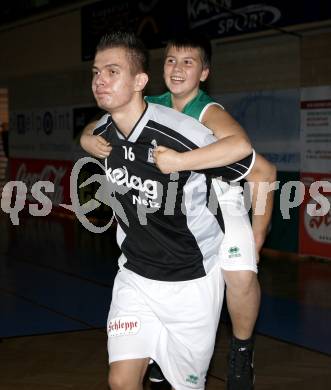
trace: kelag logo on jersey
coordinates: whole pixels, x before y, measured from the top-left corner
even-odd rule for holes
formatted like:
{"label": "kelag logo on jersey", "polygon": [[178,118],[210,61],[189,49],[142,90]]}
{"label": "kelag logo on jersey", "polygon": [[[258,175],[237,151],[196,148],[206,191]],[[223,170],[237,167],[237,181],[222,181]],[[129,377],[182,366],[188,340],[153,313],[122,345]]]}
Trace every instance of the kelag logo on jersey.
{"label": "kelag logo on jersey", "polygon": [[[113,184],[112,189],[112,193],[124,194],[132,189],[139,192],[136,194],[132,193],[132,203],[137,206],[139,220],[141,224],[146,225],[147,221],[146,217],[149,207],[153,212],[160,208],[160,202],[157,201],[158,195],[158,182],[148,179],[144,180],[136,175],[129,175],[128,169],[124,166],[121,168],[115,168],[114,170],[111,168],[105,169],[107,181]],[[106,166],[107,168],[107,161]]]}
{"label": "kelag logo on jersey", "polygon": [[[113,218],[103,227],[96,226],[87,219],[87,214],[100,206],[99,202],[103,203],[112,208],[117,217],[126,225],[129,226],[129,221],[122,204],[118,199],[118,195],[126,195],[130,190],[135,190],[136,194],[132,194],[132,202],[137,208],[138,219],[142,225],[147,225],[147,220],[146,215],[157,211],[160,207],[160,203],[157,196],[162,196],[162,189],[158,190],[159,183],[152,180],[143,180],[139,177],[134,175],[130,175],[126,167],[118,168],[114,169],[106,167],[97,160],[89,157],[85,157],[77,161],[71,173],[70,182],[70,194],[72,205],[60,205],[74,212],[81,223],[90,231],[96,233],[101,233],[107,230],[113,222]],[[80,187],[86,186],[94,182],[98,182],[100,186],[93,199],[81,205],[78,196],[78,190],[77,185],[79,173],[84,165],[92,162],[96,164],[105,172],[105,175],[95,174],[81,184]]]}
{"label": "kelag logo on jersey", "polygon": [[106,176],[107,180],[119,186],[124,186],[130,189],[134,189],[140,192],[145,195],[149,199],[157,199],[157,182],[149,179],[143,181],[140,177],[133,175],[130,176],[126,167],[113,169],[111,168],[107,168],[107,162],[106,165]]}

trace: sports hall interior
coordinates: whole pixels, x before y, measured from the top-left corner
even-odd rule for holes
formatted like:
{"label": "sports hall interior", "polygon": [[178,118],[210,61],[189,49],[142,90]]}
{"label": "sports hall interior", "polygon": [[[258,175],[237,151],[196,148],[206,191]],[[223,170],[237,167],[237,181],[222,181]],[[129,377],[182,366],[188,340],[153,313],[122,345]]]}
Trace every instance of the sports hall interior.
{"label": "sports hall interior", "polygon": [[[78,188],[80,205],[93,200],[97,206],[83,221],[61,204],[71,204],[70,173],[77,159],[86,157],[79,144],[80,132],[98,111],[91,90],[91,69],[96,36],[111,26],[130,23],[148,44],[151,58],[148,94],[159,94],[165,91],[162,75],[164,43],[174,29],[195,28],[210,33],[213,52],[211,74],[203,88],[226,108],[245,128],[255,149],[276,165],[279,186],[275,193],[275,203],[270,230],[260,256],[258,275],[262,291],[261,307],[255,331],[256,343],[255,360],[256,390],[327,390],[331,388],[331,224],[330,198],[331,164],[331,6],[322,1],[303,1],[295,5],[285,1],[268,0],[262,4],[251,0],[243,1],[185,0],[177,2],[178,10],[170,10],[168,1],[112,1],[74,0],[68,1],[9,2],[0,12],[0,280],[0,390],[106,390],[108,369],[105,327],[119,255],[114,224],[103,232],[96,232],[88,226],[98,227],[107,225],[113,216],[109,207],[95,200],[96,186]],[[214,353],[207,379],[207,390],[226,389],[226,368],[231,324],[224,304]],[[51,211],[45,216],[35,216],[28,205],[34,202],[29,191],[36,180],[54,180]],[[314,218],[307,213],[307,206],[316,200],[309,191],[311,182],[323,181],[325,215]],[[10,181],[24,181],[29,192],[8,191]],[[145,389],[169,389],[169,384],[152,384],[145,380]],[[81,183],[95,172],[87,168],[79,179]],[[312,139],[314,125],[320,139],[318,146]],[[17,202],[20,206],[18,212],[11,212]]]}

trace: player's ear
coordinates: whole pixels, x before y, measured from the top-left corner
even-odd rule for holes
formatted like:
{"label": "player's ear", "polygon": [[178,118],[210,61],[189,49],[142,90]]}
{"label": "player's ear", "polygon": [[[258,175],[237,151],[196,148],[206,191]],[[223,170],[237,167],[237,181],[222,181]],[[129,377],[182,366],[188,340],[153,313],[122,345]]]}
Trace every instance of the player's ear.
{"label": "player's ear", "polygon": [[206,80],[209,74],[209,68],[204,68],[202,71],[200,79],[201,83],[202,82]]}
{"label": "player's ear", "polygon": [[145,87],[148,81],[148,75],[145,73],[138,73],[135,77],[135,91],[142,91]]}

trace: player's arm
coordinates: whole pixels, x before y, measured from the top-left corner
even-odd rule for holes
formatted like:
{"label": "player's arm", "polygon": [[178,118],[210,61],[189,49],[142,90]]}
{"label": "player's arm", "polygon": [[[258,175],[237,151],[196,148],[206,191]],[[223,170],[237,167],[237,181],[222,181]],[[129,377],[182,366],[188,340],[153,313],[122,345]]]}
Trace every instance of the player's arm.
{"label": "player's arm", "polygon": [[95,157],[100,158],[104,158],[108,157],[111,151],[111,147],[107,141],[102,137],[98,135],[93,135],[93,132],[96,126],[98,121],[93,121],[86,125],[80,138],[80,144],[83,149],[88,153]]}
{"label": "player's arm", "polygon": [[[172,149],[162,146],[158,146],[154,151],[154,160],[156,165],[162,173],[169,174],[173,172],[187,171],[195,171],[213,177],[218,177],[227,182],[234,182],[243,179],[250,171],[254,165],[255,157],[255,151],[254,151],[244,158],[234,163],[219,167],[200,169],[183,169],[183,165],[181,163],[181,157],[187,152],[178,152]],[[204,150],[204,147],[200,148]],[[199,150],[195,149],[192,151]]]}
{"label": "player's arm", "polygon": [[276,167],[259,154],[256,154],[255,162],[250,172],[247,174],[246,179],[250,184],[252,195],[252,227],[256,246],[257,254],[261,250],[267,234],[269,224],[271,219],[273,206],[274,194],[274,184],[276,180]]}
{"label": "player's arm", "polygon": [[218,105],[210,105],[207,109],[203,116],[201,123],[212,131],[218,141],[205,147],[195,150],[184,155],[184,166],[188,167],[193,170],[218,167],[233,163],[242,159],[252,153],[252,147],[248,137],[244,130],[234,118],[222,108]]}
{"label": "player's arm", "polygon": [[224,166],[238,161],[252,153],[252,146],[244,130],[233,117],[220,107],[216,105],[210,105],[203,116],[202,124],[210,129],[218,140],[214,143],[208,145],[191,151],[176,154],[173,150],[169,155],[165,154],[160,155],[157,164],[160,170],[164,173],[170,173],[175,171],[198,170]]}
{"label": "player's arm", "polygon": [[245,131],[239,123],[226,111],[218,105],[215,104],[208,107],[202,118],[201,123],[212,131],[216,138],[223,141],[223,147],[226,152],[226,147],[230,150],[240,148],[237,157],[237,161],[249,153],[247,153],[248,148],[251,148],[251,144],[249,139]]}

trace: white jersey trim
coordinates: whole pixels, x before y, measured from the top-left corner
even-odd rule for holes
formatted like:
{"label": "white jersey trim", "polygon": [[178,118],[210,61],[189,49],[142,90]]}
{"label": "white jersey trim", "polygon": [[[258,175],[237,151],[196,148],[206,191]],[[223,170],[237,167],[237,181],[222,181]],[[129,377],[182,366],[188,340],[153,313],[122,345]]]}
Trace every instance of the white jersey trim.
{"label": "white jersey trim", "polygon": [[[218,261],[218,256],[213,256],[211,252],[219,250],[224,234],[216,218],[205,204],[205,198],[207,191],[207,185],[205,179],[200,176],[198,184],[197,179],[192,180],[192,178],[196,178],[198,174],[192,172],[189,180],[188,180],[183,189],[183,199],[182,207],[185,207],[185,212],[187,220],[187,227],[195,238],[200,251],[203,257],[203,266],[206,274],[208,274]],[[210,232],[218,230],[216,240],[214,235]],[[208,226],[208,228],[201,229],[201,226]],[[199,189],[196,193],[194,187]],[[195,198],[196,202],[192,202],[193,198]],[[192,209],[192,204],[194,204],[194,209]]]}
{"label": "white jersey trim", "polygon": [[204,114],[208,108],[209,107],[213,105],[219,106],[222,110],[225,110],[225,108],[220,104],[216,102],[211,102],[209,103],[205,106],[201,112],[198,120],[200,121],[198,122],[202,122],[202,119]]}
{"label": "white jersey trim", "polygon": [[[247,176],[249,174],[253,167],[255,162],[256,157],[256,153],[254,149],[252,150],[252,154],[253,154],[251,163],[246,172],[239,177],[233,180],[230,181],[232,182],[236,182],[241,180]],[[233,168],[229,166],[225,166],[228,168],[236,171],[240,173],[240,171],[238,171]],[[248,168],[239,163],[235,163],[242,166],[246,168]]]}
{"label": "white jersey trim", "polygon": [[169,138],[172,139],[178,143],[182,145],[189,150],[193,150],[191,148],[182,142],[177,139],[178,138],[173,137],[168,134],[157,129],[153,127],[149,126],[146,125],[145,127],[153,130],[164,135]]}
{"label": "white jersey trim", "polygon": [[[96,130],[100,127],[107,124],[107,122],[110,116],[109,114],[104,114],[97,122],[93,130],[93,135],[95,131]],[[100,133],[94,135],[100,135],[104,133],[108,130],[109,124],[110,126],[113,122],[111,118],[111,122],[105,127],[105,129]]]}

